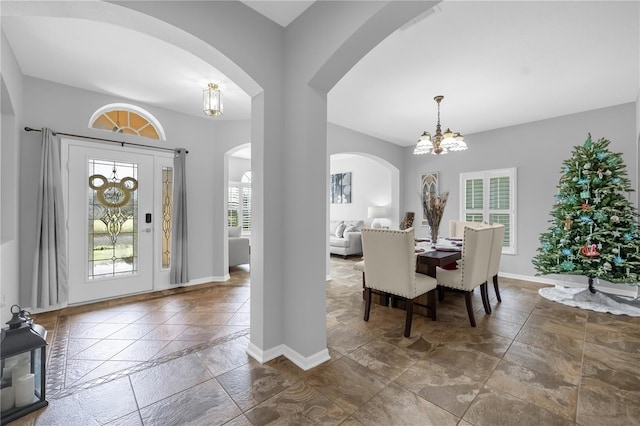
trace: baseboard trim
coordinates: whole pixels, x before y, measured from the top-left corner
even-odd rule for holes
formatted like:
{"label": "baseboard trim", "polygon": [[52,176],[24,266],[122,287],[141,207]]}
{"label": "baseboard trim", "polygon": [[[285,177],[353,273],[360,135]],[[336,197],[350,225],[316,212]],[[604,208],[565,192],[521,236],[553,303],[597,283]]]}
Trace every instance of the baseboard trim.
{"label": "baseboard trim", "polygon": [[188,286],[213,282],[222,282],[226,281],[230,279],[230,275],[227,273],[226,275],[222,276],[213,276],[194,279],[189,281],[189,283],[185,284],[184,285],[184,286]]}
{"label": "baseboard trim", "polygon": [[[500,272],[498,276],[502,277],[540,283],[545,284],[554,285],[558,284],[566,287],[581,288],[587,288],[588,284],[588,278],[583,276],[572,276],[576,281],[569,281],[566,276],[557,276],[555,275],[543,277],[539,276],[532,276]],[[611,283],[607,281],[601,281],[595,285],[596,289],[605,293],[636,298],[640,297],[640,287],[636,284],[621,284]]]}
{"label": "baseboard trim", "polygon": [[327,348],[324,349],[308,357],[303,356],[286,345],[282,344],[270,349],[264,351],[257,347],[257,346],[250,342],[247,349],[247,353],[254,359],[262,364],[274,359],[280,356],[284,356],[305,371],[309,370],[331,359]]}

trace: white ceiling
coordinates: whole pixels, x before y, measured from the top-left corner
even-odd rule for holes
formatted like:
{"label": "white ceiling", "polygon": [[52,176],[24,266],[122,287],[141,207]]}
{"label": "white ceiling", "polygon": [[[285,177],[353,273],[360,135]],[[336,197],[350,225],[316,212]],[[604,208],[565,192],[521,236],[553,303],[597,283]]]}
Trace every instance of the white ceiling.
{"label": "white ceiling", "polygon": [[[386,39],[357,64],[328,94],[328,121],[404,146],[412,145],[423,130],[434,132],[436,119],[435,95],[445,95],[441,108],[441,124],[466,135],[487,130],[634,101],[639,91],[640,14],[638,2],[582,1],[552,2],[476,2],[448,1],[439,4],[433,13],[409,24]],[[1,23],[24,74],[206,118],[201,111],[202,91],[210,81],[220,83],[224,96],[224,119],[249,119],[251,98],[221,72],[196,56],[159,39],[111,24],[68,18],[18,16],[16,2],[3,1]],[[313,1],[242,1],[282,26],[287,25],[311,5]],[[47,2],[47,7],[56,7],[67,2]]]}

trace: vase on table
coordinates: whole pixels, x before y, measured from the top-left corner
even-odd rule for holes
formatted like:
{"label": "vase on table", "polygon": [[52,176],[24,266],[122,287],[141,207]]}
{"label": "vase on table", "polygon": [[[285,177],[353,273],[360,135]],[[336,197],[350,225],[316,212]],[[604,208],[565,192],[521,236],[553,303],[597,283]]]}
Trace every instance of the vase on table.
{"label": "vase on table", "polygon": [[430,226],[430,231],[431,247],[434,248],[435,248],[438,239],[439,227],[440,226]]}
{"label": "vase on table", "polygon": [[435,248],[437,242],[439,227],[449,194],[449,191],[442,194],[427,192],[423,194],[422,199],[424,214],[430,227],[431,247]]}

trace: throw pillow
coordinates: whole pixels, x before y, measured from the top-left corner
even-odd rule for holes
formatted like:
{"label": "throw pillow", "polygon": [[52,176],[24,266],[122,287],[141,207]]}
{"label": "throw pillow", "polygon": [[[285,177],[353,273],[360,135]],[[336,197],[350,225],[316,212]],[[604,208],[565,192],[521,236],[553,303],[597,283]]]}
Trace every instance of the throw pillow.
{"label": "throw pillow", "polygon": [[329,234],[334,235],[335,235],[337,228],[343,221],[336,220],[332,220],[330,221]]}
{"label": "throw pillow", "polygon": [[336,228],[335,235],[336,237],[341,238],[343,237],[344,229],[345,231],[346,225],[343,223],[342,223]]}
{"label": "throw pillow", "polygon": [[231,226],[229,227],[228,228],[228,236],[231,237],[240,237],[242,229],[241,226],[234,226],[236,227]]}
{"label": "throw pillow", "polygon": [[346,235],[348,232],[352,232],[356,231],[356,230],[355,226],[346,226],[343,233],[343,237],[346,237]]}

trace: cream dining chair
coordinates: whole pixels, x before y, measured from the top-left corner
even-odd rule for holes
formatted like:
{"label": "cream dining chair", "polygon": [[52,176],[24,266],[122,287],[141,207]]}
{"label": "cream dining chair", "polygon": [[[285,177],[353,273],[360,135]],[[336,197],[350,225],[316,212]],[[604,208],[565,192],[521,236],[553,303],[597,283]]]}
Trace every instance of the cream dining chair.
{"label": "cream dining chair", "polygon": [[501,297],[498,282],[498,275],[502,253],[503,244],[505,233],[505,225],[495,223],[491,225],[493,232],[491,251],[489,262],[487,278],[487,283],[492,281],[496,295],[497,301],[501,303]]}
{"label": "cream dining chair", "polygon": [[416,262],[414,232],[413,227],[405,230],[396,230],[363,228],[362,235],[364,266],[364,275],[367,281],[364,281],[365,303],[364,321],[368,321],[371,307],[371,291],[375,290],[396,296],[405,301],[406,314],[404,336],[409,338],[411,329],[414,299],[428,292],[428,303],[427,308],[432,319],[436,320],[436,280],[432,277],[416,272]]}
{"label": "cream dining chair", "polygon": [[501,302],[501,298],[498,281],[498,275],[502,252],[503,243],[505,232],[505,228],[503,224],[494,223],[492,226],[481,222],[474,222],[450,220],[449,229],[450,227],[450,236],[459,238],[463,238],[464,227],[469,226],[473,228],[485,227],[489,226],[493,229],[494,233],[488,271],[487,284],[492,281],[498,302]]}
{"label": "cream dining chair", "polygon": [[487,276],[489,268],[489,262],[493,237],[493,228],[489,227],[475,228],[467,226],[464,229],[463,243],[461,257],[458,263],[458,269],[453,270],[443,269],[439,267],[436,268],[436,277],[438,285],[450,288],[464,291],[467,310],[471,326],[475,327],[476,325],[472,301],[472,292],[476,287],[480,286],[482,299],[484,308],[487,314],[491,313],[491,309],[489,303],[487,289]]}
{"label": "cream dining chair", "polygon": [[465,226],[475,227],[473,228],[487,226],[487,224],[480,222],[464,221],[454,220],[450,220],[449,225],[449,237],[462,238],[464,234],[464,230]]}

